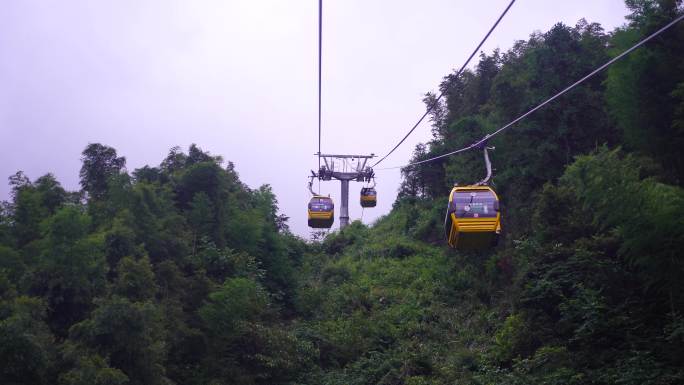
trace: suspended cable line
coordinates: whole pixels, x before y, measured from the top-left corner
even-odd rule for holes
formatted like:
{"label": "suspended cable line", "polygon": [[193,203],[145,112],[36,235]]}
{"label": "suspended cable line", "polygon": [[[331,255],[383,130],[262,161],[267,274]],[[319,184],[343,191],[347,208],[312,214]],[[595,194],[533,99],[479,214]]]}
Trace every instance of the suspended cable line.
{"label": "suspended cable line", "polygon": [[[322,102],[321,104],[322,96],[322,0],[319,0],[319,11],[318,16],[319,20],[318,29],[318,168],[321,169],[321,128]],[[320,192],[320,178],[318,182],[319,186],[319,194]]]}
{"label": "suspended cable line", "polygon": [[[425,112],[402,139],[384,156],[372,165],[373,168],[382,162],[398,148],[411,134],[420,124],[425,118],[436,106],[444,95],[444,90],[438,96],[428,107]],[[504,10],[496,21],[492,26],[484,37],[473,51],[465,62],[455,75],[456,78],[458,78],[492,33],[515,2],[515,0],[511,0],[507,7]]]}
{"label": "suspended cable line", "polygon": [[318,152],[319,168],[320,166],[321,142],[321,120],[322,80],[322,0],[319,0],[319,11],[318,15],[319,19],[318,28]]}
{"label": "suspended cable line", "polygon": [[594,70],[585,76],[551,97],[530,110],[521,115],[512,121],[476,142],[466,147],[447,153],[427,159],[407,164],[402,166],[398,166],[375,169],[378,170],[388,170],[408,167],[429,162],[470,150],[476,148],[481,148],[490,139],[533,113],[579,85],[638,48],[662,33],[684,19],[684,13],[655,32],[637,43],[630,48],[620,54]]}

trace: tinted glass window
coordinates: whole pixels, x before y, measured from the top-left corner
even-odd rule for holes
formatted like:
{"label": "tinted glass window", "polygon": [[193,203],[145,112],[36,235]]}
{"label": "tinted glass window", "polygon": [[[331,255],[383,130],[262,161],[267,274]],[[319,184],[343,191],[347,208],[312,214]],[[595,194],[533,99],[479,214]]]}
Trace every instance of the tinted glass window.
{"label": "tinted glass window", "polygon": [[311,211],[332,211],[334,207],[333,203],[331,199],[321,198],[312,198],[308,206]]}
{"label": "tinted glass window", "polygon": [[495,207],[496,197],[490,190],[477,190],[475,191],[461,191],[454,193],[453,200],[456,216],[462,218],[492,217],[496,217],[497,213]]}

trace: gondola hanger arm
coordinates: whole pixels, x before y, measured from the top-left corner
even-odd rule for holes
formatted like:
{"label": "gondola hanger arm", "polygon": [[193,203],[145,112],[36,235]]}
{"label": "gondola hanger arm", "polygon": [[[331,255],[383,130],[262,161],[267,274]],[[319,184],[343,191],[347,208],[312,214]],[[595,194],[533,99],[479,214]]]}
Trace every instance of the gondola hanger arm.
{"label": "gondola hanger arm", "polygon": [[316,175],[312,170],[312,176],[308,177],[310,178],[310,181],[308,183],[308,188],[313,197],[314,196],[318,195],[313,190],[313,181],[316,176]]}
{"label": "gondola hanger arm", "polygon": [[486,145],[486,141],[482,143],[482,146],[484,155],[486,170],[487,172],[486,177],[477,183],[478,186],[488,185],[492,175],[492,171],[491,162],[489,158],[488,151],[489,150],[494,150],[494,147],[489,147]]}

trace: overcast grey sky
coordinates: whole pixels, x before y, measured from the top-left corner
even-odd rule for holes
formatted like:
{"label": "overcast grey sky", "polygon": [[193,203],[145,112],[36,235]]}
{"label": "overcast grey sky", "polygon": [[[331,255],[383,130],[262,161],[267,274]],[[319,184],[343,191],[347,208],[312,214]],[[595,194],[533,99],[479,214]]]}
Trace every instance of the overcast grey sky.
{"label": "overcast grey sky", "polygon": [[[6,177],[21,169],[33,179],[51,171],[68,190],[78,189],[79,154],[90,141],[110,145],[127,158],[128,171],[146,165],[158,165],[172,146],[181,145],[185,150],[192,143],[234,162],[242,180],[253,188],[265,183],[271,184],[294,232],[306,236],[307,174],[318,165],[313,153],[317,150],[317,1],[249,0],[147,0],[94,1],[90,0],[3,0],[0,7],[0,200],[10,197]],[[405,133],[425,110],[421,100],[424,92],[436,90],[442,77],[459,67],[503,9],[509,0],[466,1],[456,0],[324,0],[323,97],[323,152],[385,154]],[[573,25],[581,18],[601,23],[607,32],[623,24],[627,12],[622,0],[580,0],[566,1],[518,0],[483,49],[487,54],[497,47],[505,50],[534,31],[545,31],[558,21]],[[366,224],[389,211],[400,182],[399,170],[378,172],[379,205],[363,213]],[[407,162],[416,143],[427,141],[431,127],[426,122],[382,165],[393,166]],[[362,213],[357,201],[360,184],[352,183],[350,216],[356,220]],[[339,182],[326,182],[321,190],[339,202]]]}

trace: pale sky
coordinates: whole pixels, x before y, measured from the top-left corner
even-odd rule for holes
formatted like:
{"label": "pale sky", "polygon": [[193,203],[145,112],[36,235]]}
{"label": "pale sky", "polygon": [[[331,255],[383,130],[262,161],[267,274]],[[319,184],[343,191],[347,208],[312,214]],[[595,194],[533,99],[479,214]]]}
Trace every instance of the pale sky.
{"label": "pale sky", "polygon": [[[238,0],[126,0],[110,1],[72,0],[3,0],[0,4],[0,200],[10,198],[6,178],[21,169],[32,179],[52,171],[65,188],[77,191],[80,154],[88,143],[99,142],[113,147],[127,159],[127,170],[160,163],[173,145],[186,149],[191,143],[234,162],[242,180],[253,188],[268,182],[278,197],[281,212],[289,216],[292,231],[306,237],[307,176],[317,165],[317,56],[318,1]],[[436,91],[443,76],[459,68],[507,4],[508,0],[467,1],[455,0],[324,0],[323,43],[323,153],[385,153],[403,136],[425,110],[421,100],[425,92]],[[497,47],[506,50],[535,31],[545,31],[558,21],[572,26],[581,18],[602,24],[607,32],[624,23],[627,12],[622,0],[578,0],[566,1],[518,0],[482,49],[488,54]],[[365,224],[390,211],[400,182],[399,170],[378,172],[378,206],[363,213]],[[425,122],[382,166],[406,164],[415,145],[430,139],[430,122]],[[350,217],[357,220],[362,214],[357,198],[361,183],[350,184]],[[339,207],[339,182],[323,182],[322,193],[330,193]]]}

